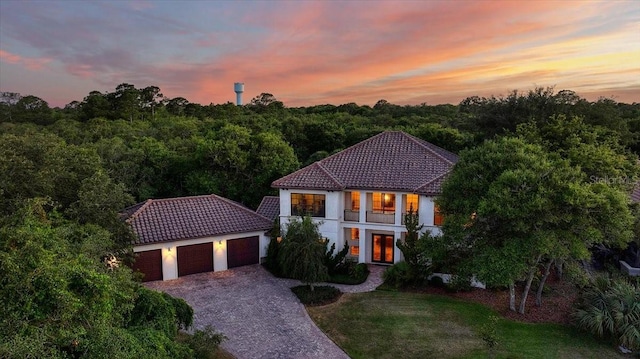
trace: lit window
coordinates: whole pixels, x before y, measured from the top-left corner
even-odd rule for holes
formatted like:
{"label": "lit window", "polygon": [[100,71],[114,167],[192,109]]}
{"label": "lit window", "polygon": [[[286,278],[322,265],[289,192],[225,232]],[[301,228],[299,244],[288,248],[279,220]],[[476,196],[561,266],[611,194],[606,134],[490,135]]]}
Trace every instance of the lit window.
{"label": "lit window", "polygon": [[358,192],[351,192],[351,209],[354,210],[359,210],[360,208],[360,193]]}
{"label": "lit window", "polygon": [[416,194],[407,194],[406,197],[406,206],[405,210],[408,214],[411,210],[415,213],[419,212],[418,211],[418,195]]}
{"label": "lit window", "polygon": [[359,229],[357,228],[352,228],[351,231],[351,240],[359,240]]}
{"label": "lit window", "polygon": [[351,246],[350,249],[350,254],[353,256],[358,256],[359,254],[359,246]]}
{"label": "lit window", "polygon": [[373,210],[384,213],[387,212],[395,212],[395,194],[383,193],[373,193]]}
{"label": "lit window", "polygon": [[434,225],[437,226],[441,226],[443,223],[444,218],[442,214],[441,214],[438,206],[435,206],[434,209]]}
{"label": "lit window", "polygon": [[291,193],[291,214],[295,216],[300,216],[309,215],[313,217],[325,217],[325,195],[317,194],[311,194]]}

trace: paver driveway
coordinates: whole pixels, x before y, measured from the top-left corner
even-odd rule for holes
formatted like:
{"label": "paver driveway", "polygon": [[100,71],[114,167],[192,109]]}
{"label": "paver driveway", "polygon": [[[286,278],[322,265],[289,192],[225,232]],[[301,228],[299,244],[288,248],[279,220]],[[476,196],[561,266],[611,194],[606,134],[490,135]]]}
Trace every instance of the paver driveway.
{"label": "paver driveway", "polygon": [[[185,299],[194,309],[194,327],[200,329],[209,324],[229,338],[222,346],[238,358],[349,358],[346,354],[329,339],[310,319],[304,307],[290,290],[291,286],[298,285],[297,281],[275,278],[259,265],[252,265],[219,272],[202,273],[179,278],[175,280],[152,282],[145,284],[150,288],[166,292],[174,296]],[[381,269],[374,267],[368,281],[360,286],[346,286],[343,291],[365,291],[374,289],[379,283]]]}

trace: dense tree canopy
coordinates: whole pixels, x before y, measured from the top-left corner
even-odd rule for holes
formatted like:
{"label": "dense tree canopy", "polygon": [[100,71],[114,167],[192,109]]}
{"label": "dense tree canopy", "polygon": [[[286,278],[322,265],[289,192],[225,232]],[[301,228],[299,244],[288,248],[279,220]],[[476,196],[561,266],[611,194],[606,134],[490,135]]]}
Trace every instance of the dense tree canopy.
{"label": "dense tree canopy", "polygon": [[[50,204],[45,201],[34,199],[25,202],[13,215],[4,217],[0,223],[0,296],[4,299],[0,310],[0,358],[149,358],[190,358],[192,352],[189,346],[175,342],[178,324],[190,325],[192,313],[178,317],[177,312],[189,307],[184,302],[143,288],[133,280],[131,271],[112,253],[114,246],[113,235],[99,226],[65,220],[53,211],[47,209]],[[147,307],[153,303],[152,316],[136,308]]]}
{"label": "dense tree canopy", "polygon": [[[148,199],[215,193],[256,208],[263,196],[278,193],[269,184],[279,177],[386,130],[402,130],[463,156],[441,199],[442,210],[448,214],[445,229],[458,258],[470,255],[474,260],[464,261],[485,281],[503,286],[528,277],[537,263],[548,265],[556,258],[584,258],[590,245],[597,242],[620,244],[628,240],[627,194],[639,176],[636,153],[640,150],[640,103],[625,104],[606,99],[590,102],[571,91],[542,88],[489,98],[471,97],[456,105],[397,105],[381,99],[374,107],[352,103],[290,108],[265,91],[246,105],[192,103],[183,97],[167,98],[157,86],[139,88],[124,82],[109,92],[94,91],[62,108],[50,108],[47,102],[33,95],[8,92],[0,93],[0,189],[2,294],[15,303],[5,308],[0,335],[9,338],[0,349],[0,357],[12,347],[27,353],[50,354],[52,350],[74,350],[76,343],[90,357],[101,357],[98,347],[118,357],[180,357],[182,352],[170,336],[145,329],[145,325],[133,325],[132,313],[148,311],[169,312],[167,299],[139,292],[126,270],[108,270],[103,261],[109,253],[123,260],[131,253],[131,232],[118,218],[118,212],[131,203]],[[39,198],[48,199],[40,211],[23,211],[24,203]],[[85,326],[69,316],[92,311]],[[107,318],[102,309],[117,305],[113,318]],[[60,299],[58,306],[42,301],[44,295]],[[21,271],[17,268],[46,268],[49,272]],[[141,305],[136,298],[146,298],[155,305]],[[51,323],[61,318],[69,321],[55,328]],[[9,291],[21,285],[29,290],[15,293]],[[33,213],[19,218],[13,214]],[[476,150],[469,150],[493,138]],[[79,282],[87,291],[76,288]]]}
{"label": "dense tree canopy", "polygon": [[523,295],[519,312],[524,312],[524,305],[531,281],[543,259],[550,258],[585,259],[589,257],[589,248],[597,243],[607,243],[623,247],[632,237],[632,216],[629,209],[627,193],[605,183],[588,181],[585,173],[556,154],[548,152],[539,145],[527,143],[523,139],[503,137],[483,144],[475,149],[464,151],[449,178],[443,185],[443,192],[437,201],[446,219],[444,225],[445,243],[462,258],[459,264],[463,271],[474,274],[489,285],[512,286],[517,281],[526,279],[528,284]]}

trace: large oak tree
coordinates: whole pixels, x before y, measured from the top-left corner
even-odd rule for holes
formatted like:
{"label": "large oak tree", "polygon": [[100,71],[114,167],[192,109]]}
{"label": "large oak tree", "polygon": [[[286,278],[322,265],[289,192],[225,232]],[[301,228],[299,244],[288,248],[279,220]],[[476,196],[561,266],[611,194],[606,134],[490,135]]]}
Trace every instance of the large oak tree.
{"label": "large oak tree", "polygon": [[478,279],[492,286],[510,286],[510,309],[515,310],[515,283],[524,279],[525,285],[518,312],[524,313],[527,296],[533,279],[544,258],[553,257],[584,259],[590,257],[589,248],[596,243],[615,243],[621,246],[630,239],[632,219],[629,209],[627,194],[620,189],[602,182],[590,182],[585,178],[586,174],[556,154],[548,152],[538,145],[528,143],[518,138],[500,138],[463,152],[451,175],[444,184],[438,204],[446,219],[443,229],[448,248],[460,257],[459,269],[476,275]]}

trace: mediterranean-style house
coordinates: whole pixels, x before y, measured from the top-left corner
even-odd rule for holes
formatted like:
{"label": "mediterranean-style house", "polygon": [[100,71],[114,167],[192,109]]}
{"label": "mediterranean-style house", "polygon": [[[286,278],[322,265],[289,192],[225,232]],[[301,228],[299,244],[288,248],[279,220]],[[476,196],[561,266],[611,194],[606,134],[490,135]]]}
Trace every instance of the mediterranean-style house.
{"label": "mediterranean-style house", "polygon": [[433,201],[440,192],[441,185],[458,159],[456,155],[430,143],[400,131],[387,131],[372,137],[344,150],[312,164],[273,182],[272,187],[279,189],[280,222],[284,230],[290,219],[309,214],[318,224],[321,235],[336,245],[336,249],[342,249],[346,240],[350,248],[349,253],[361,263],[393,264],[403,259],[395,242],[404,238],[407,232],[403,222],[404,215],[411,209],[418,214],[424,230],[439,233],[442,219]]}

